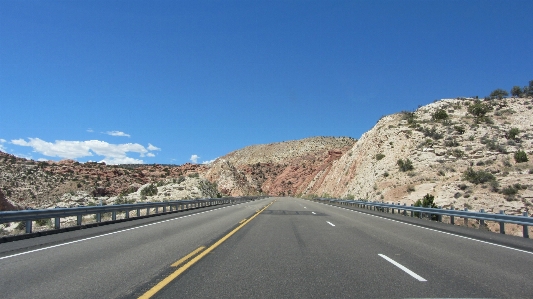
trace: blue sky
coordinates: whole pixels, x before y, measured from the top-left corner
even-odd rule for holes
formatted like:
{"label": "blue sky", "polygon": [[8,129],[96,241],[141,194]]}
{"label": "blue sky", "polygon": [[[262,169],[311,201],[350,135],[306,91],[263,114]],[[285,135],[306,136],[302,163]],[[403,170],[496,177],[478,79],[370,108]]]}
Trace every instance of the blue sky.
{"label": "blue sky", "polygon": [[465,96],[485,96],[498,87],[508,90],[515,85],[525,86],[533,77],[533,17],[533,1],[256,1],[84,1],[7,1],[0,1],[0,150],[23,157],[50,160],[104,161],[111,163],[183,164],[192,160],[203,163],[245,146],[320,136],[350,136],[356,138],[371,128],[382,115],[413,109],[438,99]]}

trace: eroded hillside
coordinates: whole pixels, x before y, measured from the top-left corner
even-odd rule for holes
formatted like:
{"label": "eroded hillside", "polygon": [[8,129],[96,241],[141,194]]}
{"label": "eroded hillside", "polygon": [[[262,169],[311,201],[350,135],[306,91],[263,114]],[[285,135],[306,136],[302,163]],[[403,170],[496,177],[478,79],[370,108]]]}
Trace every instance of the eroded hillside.
{"label": "eroded hillside", "polygon": [[220,158],[210,165],[209,169],[205,174],[206,178],[217,183],[220,192],[230,195],[258,194],[263,193],[275,195],[297,195],[314,190],[314,184],[320,185],[322,177],[329,172],[332,162],[340,158],[345,151],[352,147],[356,140],[348,137],[314,137],[298,140],[262,145],[255,145],[238,150]]}
{"label": "eroded hillside", "polygon": [[[504,100],[477,101],[473,99],[457,99],[443,100],[421,107],[413,112],[404,112],[384,117],[349,150],[339,159],[335,161],[315,194],[347,198],[357,198],[411,204],[428,193],[435,196],[435,202],[440,206],[492,211],[504,210],[508,213],[516,214],[527,210],[532,205],[533,193],[533,167],[531,162],[533,145],[533,103],[531,99],[519,98],[509,98]],[[403,172],[398,162],[403,161]]]}

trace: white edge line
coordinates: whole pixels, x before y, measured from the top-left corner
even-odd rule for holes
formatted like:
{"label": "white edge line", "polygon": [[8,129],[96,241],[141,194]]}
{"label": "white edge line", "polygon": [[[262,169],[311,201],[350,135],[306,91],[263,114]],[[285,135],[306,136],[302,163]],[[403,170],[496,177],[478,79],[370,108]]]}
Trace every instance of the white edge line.
{"label": "white edge line", "polygon": [[332,223],[328,221],[327,222],[328,224],[334,227],[335,225]]}
{"label": "white edge line", "polygon": [[378,255],[394,265],[402,270],[411,276],[419,281],[424,282],[428,281],[427,280],[410,270],[404,266],[400,264],[392,259],[383,254],[378,254]]}
{"label": "white edge line", "polygon": [[[467,237],[455,234],[421,226],[415,224],[407,223],[402,221],[391,219],[384,217],[376,215],[366,213],[355,210],[350,209],[341,207],[338,207],[339,208],[343,209],[364,215],[378,218],[394,222],[419,228],[425,229],[427,230],[444,234],[469,240],[478,242],[489,245],[516,251],[533,255],[533,252],[525,250],[515,248],[490,242],[476,239],[475,238]],[[332,207],[337,207],[329,204],[323,204],[328,205]]]}
{"label": "white edge line", "polygon": [[[81,239],[69,242],[59,244],[41,248],[10,255],[2,257],[0,257],[0,260],[6,259],[27,254],[41,251],[54,248],[77,243],[106,236],[128,231],[141,228],[147,227],[152,225],[159,224],[170,221],[172,221],[188,217],[201,214],[202,213],[195,213],[197,214],[186,215],[179,217],[174,218],[160,221],[131,228],[129,228],[113,232],[95,236]],[[228,207],[230,206],[227,206],[209,210],[212,211]],[[234,205],[235,206],[243,203],[239,203]],[[208,212],[210,211],[205,211]]]}

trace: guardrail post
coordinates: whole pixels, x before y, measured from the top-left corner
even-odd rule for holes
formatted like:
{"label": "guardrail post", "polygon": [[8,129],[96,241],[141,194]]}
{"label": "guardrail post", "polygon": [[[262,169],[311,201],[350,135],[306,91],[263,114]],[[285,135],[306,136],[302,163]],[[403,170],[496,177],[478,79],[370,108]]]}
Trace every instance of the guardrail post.
{"label": "guardrail post", "polygon": [[[410,213],[410,217],[413,217],[414,215],[414,213],[411,209]],[[413,204],[410,204],[411,207],[413,207]]]}
{"label": "guardrail post", "polygon": [[116,219],[116,211],[112,211],[112,220],[115,221]]}
{"label": "guardrail post", "polygon": [[60,218],[58,217],[55,218],[54,229],[60,229]]}
{"label": "guardrail post", "polygon": [[[464,225],[468,227],[468,218],[465,217],[464,220]],[[468,208],[464,208],[464,211],[468,211]]]}
{"label": "guardrail post", "polygon": [[[438,214],[437,216],[437,220],[438,222],[442,222],[442,214]],[[442,209],[442,206],[438,206],[438,209]]]}
{"label": "guardrail post", "polygon": [[129,219],[130,210],[125,210],[125,219]]}
{"label": "guardrail post", "polygon": [[82,221],[83,215],[77,215],[77,225],[80,226],[82,225]]}
{"label": "guardrail post", "polygon": [[155,208],[155,213],[158,214],[159,213],[158,210],[159,212],[159,208],[157,205]]}
{"label": "guardrail post", "polygon": [[166,213],[166,206],[163,206],[163,213]]}
{"label": "guardrail post", "polygon": [[[480,227],[478,228],[482,228],[484,225],[485,224],[483,219],[479,219],[480,223]],[[480,209],[480,213],[485,213],[485,210],[484,209]]]}
{"label": "guardrail post", "polygon": [[[450,217],[450,222],[453,226],[455,224],[454,217],[452,214]],[[450,210],[455,210],[454,206],[452,205],[450,208]]]}
{"label": "guardrail post", "polygon": [[137,217],[140,217],[140,208],[138,208],[137,211]]}
{"label": "guardrail post", "polygon": [[406,205],[406,203],[403,204],[404,207],[403,212],[403,216],[406,216],[407,214],[407,210],[405,209]]}
{"label": "guardrail post", "polygon": [[26,231],[26,233],[32,233],[32,222],[31,220],[27,220],[26,223],[26,227],[25,225]]}
{"label": "guardrail post", "polygon": [[147,217],[150,213],[150,208],[147,208],[146,211],[146,212]]}
{"label": "guardrail post", "polygon": [[[528,227],[527,225],[523,225],[523,237],[525,238],[529,238],[529,234]],[[528,217],[528,212],[526,211],[524,211],[523,214],[524,217]]]}
{"label": "guardrail post", "polygon": [[[501,221],[500,223],[499,221],[500,227],[500,232],[501,234],[505,234],[505,222]],[[499,213],[500,214],[504,215],[505,214],[505,210],[500,210]]]}
{"label": "guardrail post", "polygon": [[101,221],[101,213],[96,213],[96,222],[100,223]]}

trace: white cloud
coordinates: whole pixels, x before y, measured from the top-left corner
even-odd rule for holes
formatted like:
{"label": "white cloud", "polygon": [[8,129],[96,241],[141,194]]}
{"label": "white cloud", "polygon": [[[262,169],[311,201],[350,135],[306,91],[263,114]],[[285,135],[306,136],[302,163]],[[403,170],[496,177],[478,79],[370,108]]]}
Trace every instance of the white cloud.
{"label": "white cloud", "polygon": [[28,138],[29,142],[23,139],[12,140],[11,143],[15,145],[32,147],[33,151],[47,156],[74,159],[96,155],[105,157],[102,161],[104,161],[108,164],[116,164],[125,163],[129,164],[138,163],[143,163],[143,160],[128,157],[126,153],[137,153],[142,157],[146,156],[153,157],[154,155],[150,150],[141,145],[136,143],[112,144],[102,141],[97,140],[79,141],[74,141],[56,140],[54,143],[45,141],[38,138]]}
{"label": "white cloud", "polygon": [[156,151],[157,149],[157,151],[161,150],[161,149],[157,147],[152,145],[152,144],[149,143],[147,149],[151,151]]}
{"label": "white cloud", "polygon": [[202,164],[210,164],[214,162],[217,158],[214,159],[206,161],[203,161]]}
{"label": "white cloud", "polygon": [[190,161],[196,164],[197,162],[198,164],[198,159],[201,157],[197,156],[199,155],[193,154],[190,159]]}
{"label": "white cloud", "polygon": [[109,131],[107,132],[104,133],[111,136],[126,137],[130,137],[130,135],[120,131]]}
{"label": "white cloud", "polygon": [[0,151],[1,151],[5,152],[6,150],[2,143],[4,143],[7,141],[4,139],[0,139]]}
{"label": "white cloud", "polygon": [[100,161],[98,162],[104,162],[109,165],[122,164],[143,164],[144,162],[143,160],[127,157],[120,157],[118,158],[107,158]]}
{"label": "white cloud", "polygon": [[90,128],[86,130],[86,131],[90,133],[94,132],[94,130]]}

